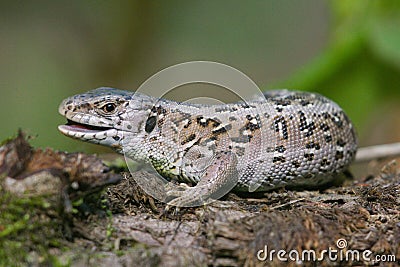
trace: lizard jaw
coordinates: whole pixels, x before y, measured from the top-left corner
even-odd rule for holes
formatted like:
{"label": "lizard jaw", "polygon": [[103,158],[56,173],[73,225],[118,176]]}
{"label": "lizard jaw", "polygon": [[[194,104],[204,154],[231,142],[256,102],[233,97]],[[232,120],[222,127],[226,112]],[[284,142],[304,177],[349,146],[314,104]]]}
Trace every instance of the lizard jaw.
{"label": "lizard jaw", "polygon": [[59,125],[58,128],[61,133],[69,137],[76,139],[87,141],[93,143],[107,145],[114,147],[120,146],[118,141],[122,138],[119,137],[118,130],[110,127],[103,127],[86,124],[79,123],[68,119],[67,123],[64,125]]}
{"label": "lizard jaw", "polygon": [[73,121],[69,119],[68,119],[66,124],[64,125],[60,125],[59,127],[60,131],[80,132],[81,133],[95,133],[105,131],[112,129],[114,128],[110,127],[105,127],[92,125],[86,124],[81,123]]}

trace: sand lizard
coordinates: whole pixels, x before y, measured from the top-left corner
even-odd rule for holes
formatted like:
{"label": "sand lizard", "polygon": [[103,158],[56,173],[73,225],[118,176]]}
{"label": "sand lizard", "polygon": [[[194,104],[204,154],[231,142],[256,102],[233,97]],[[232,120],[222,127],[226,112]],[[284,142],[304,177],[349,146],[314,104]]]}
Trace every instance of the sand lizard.
{"label": "sand lizard", "polygon": [[282,187],[315,187],[331,181],[346,169],[354,158],[357,148],[357,139],[353,125],[340,107],[332,101],[316,93],[282,90],[275,90],[264,93],[265,99],[260,99],[220,105],[205,105],[181,103],[117,89],[103,87],[65,99],[59,107],[59,112],[68,119],[68,124],[59,126],[60,131],[67,136],[88,142],[108,146],[133,159],[151,164],[163,177],[197,185],[180,192],[173,191],[170,195],[176,197],[168,204],[185,206],[202,201],[223,191],[266,191]]}

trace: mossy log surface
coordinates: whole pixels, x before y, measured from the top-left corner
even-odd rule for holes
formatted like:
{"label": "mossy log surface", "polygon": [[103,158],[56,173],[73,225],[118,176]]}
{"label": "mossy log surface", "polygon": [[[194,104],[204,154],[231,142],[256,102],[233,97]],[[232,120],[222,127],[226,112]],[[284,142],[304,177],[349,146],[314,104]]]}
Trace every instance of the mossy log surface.
{"label": "mossy log surface", "polygon": [[[345,250],[372,251],[371,259],[376,255],[395,255],[396,262],[375,263],[384,266],[397,266],[400,262],[400,159],[396,159],[375,163],[379,171],[376,175],[357,177],[341,186],[320,191],[288,191],[284,189],[253,198],[229,194],[222,199],[205,206],[165,211],[165,204],[147,195],[135,181],[141,179],[158,186],[154,174],[144,170],[128,173],[113,165],[106,166],[97,156],[80,153],[70,153],[32,148],[21,132],[18,137],[5,141],[0,149],[0,266],[196,266],[294,266],[299,263],[290,259],[286,262],[279,261],[275,253],[273,259],[259,260],[256,253],[263,249],[292,251],[314,250],[317,254],[329,249],[338,249],[337,242],[340,238],[347,242]],[[304,261],[305,266],[358,265],[373,264],[362,259],[355,261],[332,262],[326,257],[320,262]],[[164,193],[160,187],[160,194]]]}

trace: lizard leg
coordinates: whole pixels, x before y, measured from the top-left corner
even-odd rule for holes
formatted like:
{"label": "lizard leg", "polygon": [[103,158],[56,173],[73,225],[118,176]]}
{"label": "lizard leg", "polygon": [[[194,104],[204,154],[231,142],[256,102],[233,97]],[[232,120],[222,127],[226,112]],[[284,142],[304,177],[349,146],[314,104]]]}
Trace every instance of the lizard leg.
{"label": "lizard leg", "polygon": [[174,196],[175,198],[168,202],[168,206],[176,206],[180,207],[200,205],[207,203],[212,199],[216,199],[223,196],[233,188],[238,183],[237,157],[234,152],[227,151],[217,152],[211,163],[206,169],[202,177],[197,185],[193,187],[189,187],[183,191],[181,186],[178,190],[171,190],[167,192],[167,196]]}
{"label": "lizard leg", "polygon": [[167,195],[168,196],[172,197],[176,197],[181,196],[184,192],[190,188],[191,188],[188,184],[182,183],[178,184],[178,185],[173,182],[167,182],[169,183],[165,184],[164,189]]}

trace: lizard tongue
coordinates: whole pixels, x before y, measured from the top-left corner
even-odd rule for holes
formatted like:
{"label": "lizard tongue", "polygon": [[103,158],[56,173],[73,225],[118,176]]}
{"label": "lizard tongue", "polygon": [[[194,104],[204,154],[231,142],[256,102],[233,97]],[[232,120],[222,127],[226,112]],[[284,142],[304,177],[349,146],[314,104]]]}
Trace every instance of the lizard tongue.
{"label": "lizard tongue", "polygon": [[62,132],[72,132],[91,133],[95,133],[97,132],[109,130],[110,128],[105,127],[101,127],[84,124],[74,122],[70,120],[68,120],[67,124],[63,125],[61,125],[57,128]]}
{"label": "lizard tongue", "polygon": [[91,129],[82,125],[59,125],[58,128],[61,132],[74,132],[91,133],[95,133],[101,131],[97,129]]}

